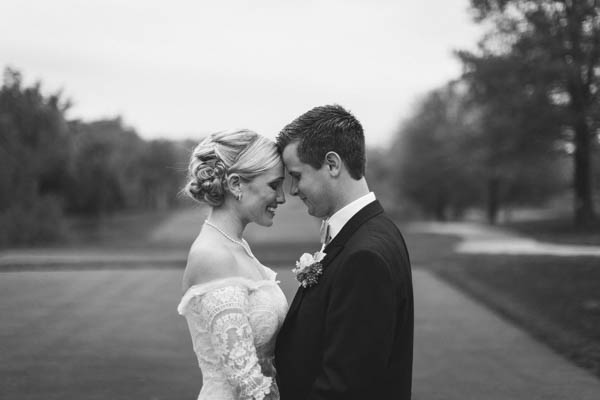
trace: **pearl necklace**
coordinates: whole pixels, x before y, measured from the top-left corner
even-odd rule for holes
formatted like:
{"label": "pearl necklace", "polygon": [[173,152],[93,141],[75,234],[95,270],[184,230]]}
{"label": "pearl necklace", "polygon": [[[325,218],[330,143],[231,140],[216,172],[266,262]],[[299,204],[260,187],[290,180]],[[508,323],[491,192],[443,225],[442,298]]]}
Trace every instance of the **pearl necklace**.
{"label": "pearl necklace", "polygon": [[251,251],[249,247],[249,246],[245,240],[239,241],[233,238],[221,229],[212,223],[205,219],[204,224],[208,225],[216,230],[221,234],[227,239],[232,242],[242,247],[247,254],[249,256],[253,259],[257,259],[256,258]]}

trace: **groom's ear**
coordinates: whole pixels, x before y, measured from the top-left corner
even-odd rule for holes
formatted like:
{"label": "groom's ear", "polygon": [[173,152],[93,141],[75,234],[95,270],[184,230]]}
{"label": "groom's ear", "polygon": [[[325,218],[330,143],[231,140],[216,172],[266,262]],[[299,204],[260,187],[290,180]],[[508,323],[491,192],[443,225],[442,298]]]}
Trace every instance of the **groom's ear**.
{"label": "groom's ear", "polygon": [[340,175],[343,163],[341,158],[335,151],[329,151],[325,156],[325,161],[324,163],[326,166],[330,175],[336,177]]}

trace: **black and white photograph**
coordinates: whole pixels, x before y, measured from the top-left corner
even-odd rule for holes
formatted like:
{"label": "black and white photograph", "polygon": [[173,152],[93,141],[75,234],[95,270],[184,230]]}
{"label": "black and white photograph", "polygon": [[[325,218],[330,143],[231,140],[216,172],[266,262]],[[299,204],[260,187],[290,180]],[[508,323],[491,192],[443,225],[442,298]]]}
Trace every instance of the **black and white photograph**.
{"label": "black and white photograph", "polygon": [[0,0],[0,400],[600,400],[600,0],[324,0],[320,1]]}

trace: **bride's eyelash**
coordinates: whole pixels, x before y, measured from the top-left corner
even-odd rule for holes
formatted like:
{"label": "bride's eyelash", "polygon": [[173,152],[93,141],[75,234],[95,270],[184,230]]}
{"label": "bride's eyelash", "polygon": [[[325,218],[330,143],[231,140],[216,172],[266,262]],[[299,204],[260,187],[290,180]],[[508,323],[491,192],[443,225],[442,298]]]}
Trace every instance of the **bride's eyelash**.
{"label": "bride's eyelash", "polygon": [[275,181],[269,183],[269,185],[273,190],[277,190],[277,187],[281,185],[283,185],[283,179],[279,179]]}

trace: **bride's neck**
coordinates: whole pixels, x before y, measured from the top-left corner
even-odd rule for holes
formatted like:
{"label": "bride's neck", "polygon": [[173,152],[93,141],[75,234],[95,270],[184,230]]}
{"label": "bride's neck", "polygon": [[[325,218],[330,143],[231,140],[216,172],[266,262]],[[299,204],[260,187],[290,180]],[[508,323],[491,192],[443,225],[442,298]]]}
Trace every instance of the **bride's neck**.
{"label": "bride's neck", "polygon": [[241,241],[246,224],[242,222],[240,218],[236,216],[234,212],[223,207],[212,209],[207,218],[207,221],[218,227],[221,230],[233,238]]}

